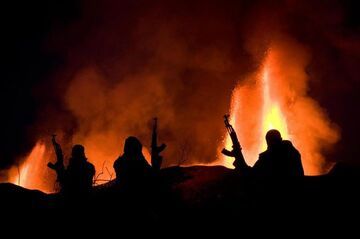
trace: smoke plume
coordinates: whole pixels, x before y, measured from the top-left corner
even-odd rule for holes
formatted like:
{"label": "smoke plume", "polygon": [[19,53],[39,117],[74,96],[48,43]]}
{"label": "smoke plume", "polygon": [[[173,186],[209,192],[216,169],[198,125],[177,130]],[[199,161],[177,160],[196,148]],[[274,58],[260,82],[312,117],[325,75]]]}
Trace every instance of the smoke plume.
{"label": "smoke plume", "polygon": [[[282,45],[287,51],[283,59],[301,61],[303,72],[293,72],[307,79],[295,86],[314,100],[303,100],[296,106],[299,114],[320,114],[327,122],[334,121],[341,129],[343,139],[340,143],[320,152],[326,161],[351,160],[351,155],[359,153],[353,142],[359,129],[358,107],[353,106],[358,100],[358,70],[356,63],[359,58],[358,23],[350,1],[324,1],[308,2],[292,0],[266,1],[194,1],[190,2],[148,1],[110,1],[81,1],[73,3],[71,18],[63,8],[45,33],[41,35],[40,49],[56,59],[41,81],[30,84],[26,91],[33,93],[28,97],[35,101],[28,110],[34,115],[27,123],[21,122],[21,142],[29,145],[24,152],[29,152],[39,139],[47,140],[52,131],[61,134],[60,141],[68,148],[74,143],[84,144],[90,161],[94,163],[99,172],[104,162],[110,169],[113,162],[122,151],[123,141],[129,135],[138,136],[146,148],[150,145],[151,119],[156,115],[159,119],[159,140],[167,143],[164,166],[181,164],[210,163],[217,160],[218,149],[225,133],[222,120],[223,114],[229,111],[232,91],[238,84],[242,84],[246,77],[258,70],[266,52],[273,42]],[[313,132],[315,144],[319,144],[330,135],[317,134],[319,129],[309,122],[307,130]],[[13,158],[24,158],[24,153],[14,149],[19,145],[11,140]],[[313,110],[301,112],[304,105],[311,105]],[[293,76],[284,74],[284,81]],[[291,58],[300,55],[300,60]],[[346,117],[351,111],[353,117]]]}

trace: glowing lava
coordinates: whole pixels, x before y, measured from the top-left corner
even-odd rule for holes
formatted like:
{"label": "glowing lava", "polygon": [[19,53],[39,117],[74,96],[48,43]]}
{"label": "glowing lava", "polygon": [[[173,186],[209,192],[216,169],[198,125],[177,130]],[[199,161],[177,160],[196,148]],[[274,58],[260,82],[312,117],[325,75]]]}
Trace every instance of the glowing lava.
{"label": "glowing lava", "polygon": [[270,67],[271,67],[270,63],[266,62],[264,67],[262,76],[263,92],[263,99],[264,103],[263,103],[262,126],[262,131],[261,135],[262,143],[260,149],[262,151],[266,150],[267,146],[264,137],[270,129],[277,129],[281,134],[284,139],[289,139],[287,124],[286,120],[283,114],[279,104],[275,99],[271,99],[270,94],[270,87],[271,77],[271,71]]}
{"label": "glowing lava", "polygon": [[10,182],[23,187],[30,189],[38,189],[47,192],[53,191],[49,186],[54,183],[49,184],[48,180],[49,180],[46,173],[47,169],[46,165],[49,158],[47,152],[45,143],[39,140],[22,164],[12,170]]}
{"label": "glowing lava", "polygon": [[[332,147],[339,139],[338,128],[330,121],[325,112],[314,99],[308,96],[308,86],[309,76],[306,70],[310,61],[306,48],[296,42],[289,40],[285,42],[273,43],[263,59],[261,64],[256,72],[241,80],[232,93],[230,112],[230,122],[235,129],[243,149],[244,157],[249,165],[253,165],[258,158],[258,154],[266,149],[265,135],[268,130],[275,129],[280,131],[283,138],[291,140],[296,148],[300,151],[305,174],[310,175],[317,175],[327,173],[333,164],[322,155],[328,147]],[[91,162],[96,166],[98,184],[113,178],[112,164],[121,152],[123,139],[118,135],[122,128],[135,118],[136,114],[123,117],[124,121],[117,121],[111,122],[117,130],[110,130],[101,128],[94,130],[92,136],[85,134],[92,125],[93,109],[83,112],[83,98],[78,96],[78,91],[76,87],[73,98],[78,102],[74,110],[78,110],[81,118],[81,123],[86,126],[83,131],[73,136],[72,140],[83,144],[86,148],[86,154]],[[27,188],[38,189],[48,192],[53,191],[53,186],[56,180],[56,174],[45,166],[50,161],[54,162],[55,157],[52,146],[46,145],[43,140],[39,140],[27,158],[17,167],[13,167],[9,173],[11,182]],[[223,165],[233,169],[233,160],[227,157],[219,156],[219,160],[209,165]],[[90,88],[91,99],[96,99],[95,103],[102,102],[92,95],[99,91],[96,86],[87,83],[87,78],[83,79]],[[230,137],[226,135],[225,142],[218,147],[231,150],[232,144]],[[144,146],[144,154],[148,160],[150,155]],[[136,109],[141,108],[141,104],[132,106]],[[124,131],[122,135],[127,135],[128,131]],[[192,161],[189,165],[197,163]],[[82,90],[84,84],[80,84]],[[102,120],[100,125],[104,125]],[[50,142],[49,138],[46,142]]]}
{"label": "glowing lava", "polygon": [[[256,74],[256,84],[250,87],[242,85],[238,86],[233,92],[231,110],[231,115],[230,122],[238,133],[238,136],[243,148],[243,153],[248,164],[252,165],[257,159],[257,155],[261,152],[267,149],[265,138],[266,132],[271,129],[275,129],[279,130],[284,139],[290,139],[288,131],[287,122],[279,103],[276,98],[271,92],[271,83],[276,80],[272,74],[271,67],[273,62],[271,62],[271,55],[268,55],[265,60],[259,74]],[[224,159],[224,165],[229,168],[233,168],[233,160],[226,157]],[[226,148],[231,149],[232,145],[231,139],[228,135],[225,140]],[[249,119],[254,121],[250,123]],[[258,117],[258,121],[254,119]]]}
{"label": "glowing lava", "polygon": [[[249,165],[253,165],[262,151],[266,150],[265,134],[270,129],[278,129],[284,139],[291,140],[296,148],[300,151],[305,174],[310,175],[324,174],[330,170],[333,164],[324,157],[322,153],[325,149],[331,146],[339,140],[339,133],[337,127],[332,123],[316,101],[307,95],[309,78],[306,68],[309,63],[309,57],[305,48],[295,42],[290,41],[285,44],[275,44],[268,50],[258,71],[242,80],[233,92],[230,110],[231,122],[236,131],[243,149],[244,157]],[[221,162],[225,167],[233,168],[231,159],[221,156]],[[232,143],[228,135],[225,139],[226,148],[231,149]]]}

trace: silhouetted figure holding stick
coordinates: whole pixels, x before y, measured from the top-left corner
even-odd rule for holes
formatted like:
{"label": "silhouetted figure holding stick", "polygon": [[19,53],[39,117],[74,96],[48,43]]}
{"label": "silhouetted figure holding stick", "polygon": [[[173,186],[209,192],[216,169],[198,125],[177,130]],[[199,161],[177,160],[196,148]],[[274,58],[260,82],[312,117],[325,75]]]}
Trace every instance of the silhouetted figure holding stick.
{"label": "silhouetted figure holding stick", "polygon": [[52,140],[57,158],[56,164],[48,163],[48,167],[56,171],[57,175],[57,180],[60,184],[61,188],[61,192],[66,195],[77,196],[83,196],[87,194],[91,191],[93,182],[93,178],[95,174],[95,167],[90,163],[87,160],[84,147],[81,145],[74,145],[72,149],[72,155],[69,161],[68,167],[66,169],[63,162],[63,154],[60,145],[56,141],[54,134]]}
{"label": "silhouetted figure holding stick", "polygon": [[163,158],[160,154],[166,147],[166,145],[162,144],[158,147],[157,138],[157,118],[154,118],[154,122],[153,127],[151,145],[151,162],[152,166],[147,162],[142,152],[142,144],[136,137],[132,136],[128,137],[125,141],[123,155],[118,158],[114,163],[114,169],[116,173],[116,181],[122,183],[131,183],[138,182],[144,179],[144,177],[152,176],[155,173],[160,170]]}
{"label": "silhouetted figure holding stick", "polygon": [[227,156],[235,158],[234,165],[236,170],[245,175],[266,176],[303,176],[304,174],[303,168],[301,162],[301,155],[292,144],[289,140],[282,140],[280,132],[274,129],[267,132],[266,136],[267,150],[260,154],[258,160],[253,167],[248,166],[241,151],[241,147],[235,131],[229,122],[229,115],[225,115],[225,125],[230,135],[233,145],[232,151],[223,149],[222,153]]}
{"label": "silhouetted figure holding stick", "polygon": [[125,141],[123,153],[114,163],[114,169],[116,173],[116,184],[118,188],[117,195],[117,202],[124,207],[122,212],[126,214],[127,216],[136,218],[136,215],[141,215],[146,214],[150,211],[154,210],[164,203],[161,195],[164,195],[164,189],[161,181],[159,172],[163,159],[160,153],[165,149],[166,145],[162,144],[158,147],[157,138],[157,118],[154,118],[154,121],[151,140],[151,166],[146,160],[142,151],[143,147],[139,139],[133,136],[128,137]]}

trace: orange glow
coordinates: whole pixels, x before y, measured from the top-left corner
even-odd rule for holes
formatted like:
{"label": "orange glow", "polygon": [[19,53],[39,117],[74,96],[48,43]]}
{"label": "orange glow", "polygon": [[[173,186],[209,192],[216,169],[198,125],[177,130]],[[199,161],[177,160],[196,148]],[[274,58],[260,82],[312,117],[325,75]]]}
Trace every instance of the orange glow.
{"label": "orange glow", "polygon": [[[249,76],[234,89],[230,108],[231,122],[236,131],[243,150],[244,157],[249,165],[253,165],[262,151],[266,150],[265,134],[269,129],[278,129],[284,139],[291,140],[296,148],[300,151],[305,174],[310,175],[317,175],[326,173],[333,166],[322,156],[321,151],[327,147],[337,142],[339,138],[339,133],[323,111],[314,100],[307,96],[307,88],[308,76],[305,71],[309,58],[305,49],[296,43],[290,41],[285,44],[274,44],[267,52],[260,67],[258,72]],[[220,161],[225,167],[233,168],[233,160],[220,155]],[[226,136],[224,144],[226,148],[231,149],[232,143],[230,137]]]}
{"label": "orange glow", "polygon": [[47,169],[46,165],[49,159],[49,155],[47,152],[46,146],[43,142],[39,141],[34,147],[30,153],[26,158],[21,165],[11,170],[10,182],[23,187],[30,189],[38,189],[46,192],[50,192],[53,190],[48,186],[54,183],[49,184],[47,180],[47,175],[46,173]]}
{"label": "orange glow", "polygon": [[[39,141],[34,147],[28,156],[23,160],[21,165],[14,167],[9,170],[9,182],[25,188],[41,190],[48,193],[56,191],[55,184],[57,174],[46,166],[48,162],[55,162],[55,157],[52,146],[46,145],[43,141]],[[99,149],[91,144],[88,144],[91,146],[86,148],[86,154],[89,158],[88,160],[96,166],[96,173],[95,177],[97,181],[94,183],[97,185],[105,183],[109,180],[115,178],[115,173],[113,169],[113,162],[119,154],[115,153],[104,156]],[[150,159],[150,151],[145,147],[143,147],[143,153],[148,162]],[[65,156],[66,157],[67,152],[64,152]],[[67,157],[65,159],[65,165],[66,163]],[[109,161],[105,160],[109,158]]]}
{"label": "orange glow", "polygon": [[[317,175],[326,173],[333,166],[323,156],[322,151],[337,142],[339,138],[338,130],[331,122],[324,111],[315,100],[307,95],[309,77],[306,71],[310,59],[305,48],[297,43],[288,39],[285,41],[272,43],[262,60],[257,71],[240,80],[232,93],[230,109],[230,122],[236,131],[243,150],[244,157],[249,165],[253,165],[258,158],[258,154],[266,149],[265,135],[268,130],[275,129],[280,131],[284,139],[291,140],[296,148],[300,151],[305,174],[310,175]],[[63,146],[79,143],[84,145],[89,162],[95,164],[97,178],[100,184],[114,177],[113,162],[122,152],[124,139],[129,135],[135,135],[143,130],[145,123],[133,119],[144,119],[155,113],[145,106],[157,104],[156,94],[163,95],[165,91],[153,76],[148,76],[146,82],[154,86],[147,89],[155,91],[148,93],[154,101],[147,104],[142,103],[146,100],[134,101],[131,92],[137,92],[140,87],[132,81],[126,85],[122,83],[113,90],[98,90],[105,86],[103,79],[94,72],[87,73],[76,79],[67,92],[67,103],[72,111],[76,116],[81,126],[72,138],[72,142],[58,142]],[[49,161],[54,162],[55,158],[52,146],[44,143],[50,143],[50,139],[39,140],[27,158],[17,167],[12,168],[9,173],[10,177],[10,182],[31,189],[37,189],[47,192],[53,192],[57,174],[45,166]],[[220,155],[218,160],[208,165],[223,165],[229,168],[233,168],[233,159]],[[232,145],[231,138],[227,135],[219,147],[231,150]],[[175,118],[170,106],[163,106],[164,112],[158,112],[166,118],[165,111],[170,111],[171,118]],[[150,162],[149,151],[145,146],[143,151],[146,158]],[[126,104],[128,109],[137,109],[127,111],[124,115],[121,110]],[[192,159],[186,165],[194,165],[196,159]],[[69,156],[64,147],[65,163]],[[83,104],[84,99],[89,99],[88,105]],[[119,107],[107,107],[115,104]],[[118,97],[120,93],[125,97]]]}
{"label": "orange glow", "polygon": [[[259,143],[251,148],[243,146],[245,157],[249,162],[247,163],[253,164],[256,160],[255,156],[260,152],[265,151],[267,147],[265,139],[266,132],[272,129],[278,129],[284,139],[289,139],[289,137],[286,120],[278,102],[270,97],[270,84],[272,80],[270,58],[267,58],[260,72],[258,81],[261,92],[261,99],[262,103],[261,110],[255,113],[256,109],[249,109],[255,114],[259,114],[261,131],[257,131],[254,127],[252,134],[257,134]],[[235,127],[238,133],[238,137],[244,138],[246,144],[251,132],[243,134],[244,130],[237,130],[246,125],[240,122],[245,122],[243,115],[248,115],[247,110],[248,110],[246,104],[242,107],[241,106],[242,102],[238,99],[239,94],[243,94],[245,95],[249,94],[248,90],[243,91],[245,89],[241,86],[234,90],[232,102],[230,123]],[[234,168],[232,164],[234,160],[230,160],[225,156],[223,165],[229,168]],[[225,140],[226,148],[231,149],[232,145],[231,139],[228,135]],[[235,117],[240,114],[239,120]],[[253,90],[254,93],[259,91]]]}
{"label": "orange glow", "polygon": [[277,129],[281,134],[284,139],[289,139],[286,119],[283,114],[278,103],[270,98],[270,83],[272,79],[270,79],[271,75],[270,74],[270,68],[271,66],[269,62],[266,62],[263,71],[262,81],[263,87],[263,104],[264,104],[263,108],[262,121],[263,121],[262,126],[262,143],[260,148],[263,152],[267,147],[264,137],[269,130],[273,129]]}

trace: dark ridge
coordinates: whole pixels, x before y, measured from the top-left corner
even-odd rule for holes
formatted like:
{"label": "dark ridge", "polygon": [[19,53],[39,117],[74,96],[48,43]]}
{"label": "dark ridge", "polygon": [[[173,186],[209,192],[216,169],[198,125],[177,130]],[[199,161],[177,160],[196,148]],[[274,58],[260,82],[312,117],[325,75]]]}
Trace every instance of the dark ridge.
{"label": "dark ridge", "polygon": [[234,171],[221,166],[195,166],[191,167],[172,167],[160,170],[156,190],[151,189],[150,193],[137,194],[138,198],[126,194],[118,187],[114,181],[94,187],[92,194],[87,200],[82,201],[78,204],[66,204],[60,194],[48,194],[35,190],[30,190],[8,183],[0,184],[1,210],[6,211],[29,209],[71,209],[75,205],[89,212],[114,213],[119,212],[123,215],[135,215],[140,218],[152,218],[161,221],[170,217],[174,220],[188,216],[190,220],[211,220],[219,216],[223,218],[230,218],[238,214],[252,216],[255,212],[260,215],[267,215],[271,212],[281,212],[293,215],[312,213],[313,211],[320,212],[337,211],[350,212],[359,206],[358,188],[359,171],[346,174],[344,169],[339,174],[336,168],[329,175],[319,176],[306,176],[302,178],[288,178],[250,177],[240,176]]}

